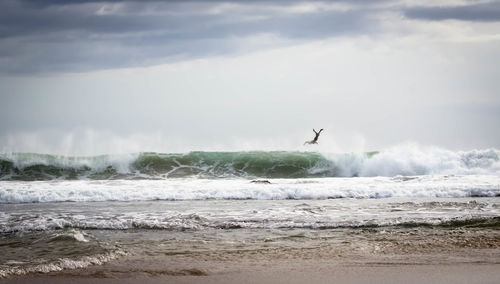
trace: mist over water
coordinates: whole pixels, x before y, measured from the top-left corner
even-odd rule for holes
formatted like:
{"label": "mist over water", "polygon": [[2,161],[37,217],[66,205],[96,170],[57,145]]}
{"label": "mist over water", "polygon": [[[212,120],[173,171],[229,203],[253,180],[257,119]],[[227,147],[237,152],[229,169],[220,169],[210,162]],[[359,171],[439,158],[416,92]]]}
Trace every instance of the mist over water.
{"label": "mist over water", "polygon": [[319,144],[313,145],[303,145],[305,141],[311,140],[314,135],[311,129],[303,129],[290,132],[285,135],[281,132],[273,133],[268,130],[260,135],[225,133],[216,132],[212,133],[198,133],[194,130],[190,133],[179,133],[175,131],[167,132],[158,130],[153,132],[141,131],[122,133],[108,130],[89,128],[78,128],[72,131],[67,131],[51,129],[43,129],[35,131],[21,131],[0,133],[0,153],[32,153],[71,156],[87,156],[149,152],[166,153],[187,153],[192,151],[227,152],[250,151],[306,151],[330,153],[361,152],[372,151],[381,149],[366,149],[366,142],[364,137],[356,133],[350,133],[346,135],[340,135],[332,125],[331,129],[327,128],[321,135]]}

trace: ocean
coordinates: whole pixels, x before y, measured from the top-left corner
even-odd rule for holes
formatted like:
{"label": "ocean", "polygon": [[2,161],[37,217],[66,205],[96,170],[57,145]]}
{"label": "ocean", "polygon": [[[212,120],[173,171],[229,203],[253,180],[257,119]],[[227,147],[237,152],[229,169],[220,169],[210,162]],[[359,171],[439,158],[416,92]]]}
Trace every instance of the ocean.
{"label": "ocean", "polygon": [[[453,151],[437,148],[418,149],[411,147],[399,147],[384,151],[336,154],[331,153],[274,151],[162,153],[143,153],[88,156],[70,156],[30,153],[0,153],[0,277],[5,278],[36,273],[61,273],[70,271],[119,274],[131,271],[154,274],[162,264],[164,273],[175,275],[203,275],[219,269],[209,264],[243,259],[282,258],[309,258],[342,259],[362,263],[408,262],[420,264],[451,262],[498,263],[500,256],[500,150]],[[200,260],[207,264],[202,267],[195,267]]]}

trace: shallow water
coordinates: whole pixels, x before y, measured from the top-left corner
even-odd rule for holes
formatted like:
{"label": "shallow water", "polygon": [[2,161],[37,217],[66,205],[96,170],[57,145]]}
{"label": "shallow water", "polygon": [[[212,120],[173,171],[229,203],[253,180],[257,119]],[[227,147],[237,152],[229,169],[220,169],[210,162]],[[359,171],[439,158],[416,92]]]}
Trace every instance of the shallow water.
{"label": "shallow water", "polygon": [[[189,263],[189,259],[212,261],[236,261],[240,259],[283,258],[347,258],[362,261],[381,261],[381,257],[387,261],[394,261],[395,256],[407,254],[420,255],[412,258],[412,262],[453,261],[466,262],[470,261],[493,262],[500,260],[500,198],[405,198],[360,199],[350,198],[318,200],[216,200],[103,202],[69,202],[45,203],[2,204],[0,218],[0,244],[3,252],[0,256],[0,273],[5,277],[33,272],[49,272],[100,265],[110,261],[119,267],[122,261],[127,264],[121,268],[125,271],[132,260],[147,269],[169,261]],[[449,253],[449,257],[429,258],[426,254],[431,254],[436,250]],[[470,248],[481,251],[476,255],[470,252]]]}

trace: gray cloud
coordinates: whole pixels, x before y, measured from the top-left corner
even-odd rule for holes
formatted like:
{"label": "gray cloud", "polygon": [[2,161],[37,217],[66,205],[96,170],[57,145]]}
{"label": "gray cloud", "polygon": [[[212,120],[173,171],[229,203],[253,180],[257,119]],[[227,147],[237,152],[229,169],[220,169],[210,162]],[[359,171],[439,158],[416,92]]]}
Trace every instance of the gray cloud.
{"label": "gray cloud", "polygon": [[[326,10],[308,13],[289,13],[284,10],[296,2],[290,1],[254,2],[234,2],[235,6],[226,12],[209,12],[218,5],[230,2],[208,1],[195,2],[185,1],[108,1],[104,2],[80,0],[70,1],[37,1],[25,0],[21,1],[7,0],[0,3],[0,60],[1,64],[0,72],[9,73],[82,71],[148,64],[154,61],[158,63],[175,58],[196,57],[222,53],[233,53],[238,51],[236,40],[262,34],[273,34],[281,38],[293,40],[302,40],[332,37],[336,35],[365,33],[375,28],[369,21],[366,11],[357,9],[345,11]],[[117,11],[98,12],[106,5],[120,4]]]}
{"label": "gray cloud", "polygon": [[500,2],[492,2],[488,3],[483,3],[470,5],[460,6],[427,7],[416,7],[410,8],[405,11],[405,16],[411,18],[429,20],[447,20],[451,19],[469,21],[500,21]]}
{"label": "gray cloud", "polygon": [[[411,18],[434,20],[453,18],[468,20],[497,20],[499,13],[499,4],[483,4],[455,7],[443,7],[383,8],[382,3],[392,0],[325,1],[324,4],[340,3],[348,9],[319,9],[307,12],[289,11],[293,5],[308,3],[300,1],[209,1],[168,1],[150,0],[144,1],[130,0],[126,1],[70,0],[5,0],[0,2],[0,73],[16,73],[73,72],[157,64],[175,60],[241,52],[243,39],[269,34],[288,42],[299,42],[345,35],[375,35],[383,32],[381,24],[375,15],[385,9],[396,10]],[[243,48],[249,50],[260,48],[259,44]],[[271,47],[274,43],[261,43],[261,46]]]}

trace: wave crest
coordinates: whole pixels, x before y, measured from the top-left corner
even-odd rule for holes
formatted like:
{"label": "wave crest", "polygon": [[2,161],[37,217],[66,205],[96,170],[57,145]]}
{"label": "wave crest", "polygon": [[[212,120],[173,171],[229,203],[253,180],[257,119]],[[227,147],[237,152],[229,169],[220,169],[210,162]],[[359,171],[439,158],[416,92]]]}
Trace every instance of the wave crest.
{"label": "wave crest", "polygon": [[423,148],[415,146],[402,146],[379,152],[351,153],[339,154],[324,154],[312,152],[287,152],[283,151],[265,152],[261,151],[245,152],[192,152],[184,154],[146,153],[119,155],[106,155],[87,157],[76,157],[26,153],[0,154],[0,180],[40,180],[63,179],[71,180],[80,179],[102,180],[107,179],[157,179],[187,177],[216,178],[238,177],[247,178],[288,178],[378,176],[408,176],[433,174],[452,175],[474,174],[487,175],[500,175],[500,151],[495,149],[464,151],[453,151],[437,148]]}

